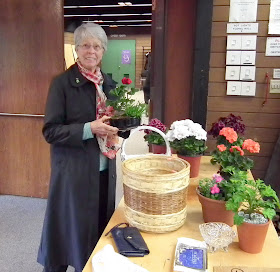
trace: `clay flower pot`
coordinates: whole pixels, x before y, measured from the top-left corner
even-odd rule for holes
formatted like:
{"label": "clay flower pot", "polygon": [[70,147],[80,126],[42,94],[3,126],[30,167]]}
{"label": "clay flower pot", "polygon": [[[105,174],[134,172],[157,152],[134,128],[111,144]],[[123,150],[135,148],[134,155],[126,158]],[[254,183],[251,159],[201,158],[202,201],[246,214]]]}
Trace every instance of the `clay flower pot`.
{"label": "clay flower pot", "polygon": [[221,222],[225,223],[230,226],[233,226],[234,222],[233,218],[234,216],[234,212],[232,211],[226,210],[226,201],[216,200],[211,199],[203,196],[200,194],[198,188],[196,191],[200,202],[202,207],[203,217],[205,223],[210,222]]}
{"label": "clay flower pot", "polygon": [[191,168],[190,169],[190,178],[194,178],[198,176],[199,175],[200,163],[201,159],[201,155],[190,157],[185,155],[177,154],[179,158],[181,158],[185,160],[190,163]]}
{"label": "clay flower pot", "polygon": [[237,226],[237,229],[239,241],[239,248],[248,253],[254,253],[252,254],[260,253],[262,250],[270,222],[269,220],[267,223],[263,224],[255,224],[243,222],[240,226]]}
{"label": "clay flower pot", "polygon": [[161,145],[151,144],[151,152],[155,154],[165,154],[166,152],[166,147],[165,145]]}

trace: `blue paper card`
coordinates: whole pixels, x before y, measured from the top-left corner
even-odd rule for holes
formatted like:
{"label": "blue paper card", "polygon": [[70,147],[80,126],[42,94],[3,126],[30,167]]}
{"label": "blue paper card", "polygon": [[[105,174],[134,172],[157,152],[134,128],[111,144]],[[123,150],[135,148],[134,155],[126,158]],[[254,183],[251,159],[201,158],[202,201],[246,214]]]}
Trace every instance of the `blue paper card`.
{"label": "blue paper card", "polygon": [[200,269],[198,270],[204,269],[204,251],[203,249],[189,248],[191,249],[186,249],[182,250],[179,254],[179,261],[183,266],[195,269]]}

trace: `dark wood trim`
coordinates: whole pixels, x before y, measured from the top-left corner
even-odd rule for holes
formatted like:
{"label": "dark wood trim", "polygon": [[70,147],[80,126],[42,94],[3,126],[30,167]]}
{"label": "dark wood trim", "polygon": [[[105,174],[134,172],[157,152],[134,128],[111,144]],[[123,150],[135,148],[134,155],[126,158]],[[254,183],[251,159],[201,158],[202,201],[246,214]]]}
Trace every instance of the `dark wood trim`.
{"label": "dark wood trim", "polygon": [[208,89],[209,69],[211,42],[212,17],[213,9],[213,0],[197,0],[197,13],[196,30],[196,34],[194,56],[193,88],[192,107],[192,120],[201,124],[204,128],[206,127],[207,105]]}
{"label": "dark wood trim", "polygon": [[166,21],[166,0],[157,0],[153,2],[155,7],[152,12],[152,67],[151,86],[150,90],[151,94],[150,109],[150,114],[151,118],[157,118],[163,121],[164,113],[164,107],[165,85],[165,39],[166,33],[165,29]]}

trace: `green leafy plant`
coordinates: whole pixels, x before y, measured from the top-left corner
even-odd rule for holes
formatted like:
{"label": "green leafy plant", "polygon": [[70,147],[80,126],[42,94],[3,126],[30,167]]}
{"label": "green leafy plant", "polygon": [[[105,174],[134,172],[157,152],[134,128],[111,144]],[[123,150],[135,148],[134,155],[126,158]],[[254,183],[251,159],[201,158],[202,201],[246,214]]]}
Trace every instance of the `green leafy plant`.
{"label": "green leafy plant", "polygon": [[251,180],[245,180],[240,180],[238,191],[234,192],[226,204],[226,208],[233,211],[235,213],[234,218],[234,224],[238,225],[242,224],[244,220],[244,216],[240,216],[240,212],[250,215],[253,213],[260,213],[266,218],[270,220],[276,215],[276,208],[280,208],[279,200],[275,191],[271,187],[270,185],[266,185],[263,180],[258,179],[257,181]]}
{"label": "green leafy plant", "polygon": [[147,107],[145,103],[136,102],[132,97],[135,93],[139,91],[139,89],[133,88],[129,88],[127,85],[131,84],[132,81],[128,78],[123,78],[122,83],[126,85],[124,85],[118,86],[114,89],[110,91],[110,94],[115,98],[113,99],[107,99],[106,104],[106,106],[112,106],[114,110],[114,113],[113,118],[124,117],[141,118],[143,114],[147,112]]}
{"label": "green leafy plant", "polygon": [[172,148],[176,150],[179,154],[183,155],[194,156],[203,154],[203,153],[207,148],[204,140],[197,140],[194,136],[190,136],[190,137],[180,140],[176,139],[170,144]]}
{"label": "green leafy plant", "polygon": [[[162,136],[158,133],[150,130],[146,130],[143,132],[147,133],[144,135],[145,142],[146,141],[150,144],[161,145],[165,145],[165,141]],[[167,132],[167,128],[159,119],[155,118],[153,119],[151,119],[148,125],[149,126],[156,128],[165,133]]]}
{"label": "green leafy plant", "polygon": [[173,122],[170,129],[167,133],[167,139],[169,140],[171,147],[177,151],[177,153],[181,155],[192,156],[202,155],[205,150],[207,149],[206,144],[207,137],[207,133],[200,124],[196,123],[189,119],[185,119],[187,120],[182,120]]}

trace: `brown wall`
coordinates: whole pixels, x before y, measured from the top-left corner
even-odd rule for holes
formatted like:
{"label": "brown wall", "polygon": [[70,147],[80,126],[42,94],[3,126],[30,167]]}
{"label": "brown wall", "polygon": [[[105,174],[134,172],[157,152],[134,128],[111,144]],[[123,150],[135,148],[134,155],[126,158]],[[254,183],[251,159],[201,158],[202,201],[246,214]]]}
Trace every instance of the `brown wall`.
{"label": "brown wall", "polygon": [[[10,116],[0,115],[0,154],[1,160],[0,183],[0,193],[26,196],[47,197],[49,178],[49,145],[45,143],[41,132],[43,121],[42,115],[44,114],[45,103],[50,82],[53,76],[63,71],[63,2],[55,0],[46,1],[20,0],[0,0],[0,40],[0,113],[15,114]],[[17,114],[31,114],[36,116],[22,116]]]}
{"label": "brown wall", "polygon": [[[145,50],[149,49],[150,52],[151,50],[151,35],[147,34],[141,34],[133,35],[129,34],[131,35],[127,35],[124,37],[118,37],[114,38],[109,36],[108,39],[113,39],[122,40],[126,39],[127,40],[135,40],[136,42],[136,65],[135,69],[136,69],[135,73],[136,77],[136,88],[141,88],[141,73],[144,66],[145,56],[145,52],[147,52],[148,51],[143,52],[143,46]],[[65,32],[64,35],[64,43],[74,44],[73,33]]]}
{"label": "brown wall", "polygon": [[164,123],[169,126],[176,120],[191,118],[192,90],[192,83],[194,59],[193,56],[195,40],[196,12],[196,0],[190,0],[186,1],[182,0],[172,0],[168,2],[166,47],[165,76],[164,80],[166,81],[164,104]]}
{"label": "brown wall", "polygon": [[[255,97],[226,96],[225,65],[226,57],[226,26],[228,21],[230,0],[214,0],[212,36],[209,82],[208,102],[207,123],[208,130],[212,123],[222,116],[226,116],[230,113],[240,115],[243,119],[247,129],[245,137],[250,138],[259,142],[261,146],[261,152],[251,157],[255,162],[255,166],[252,172],[255,178],[264,178],[276,141],[280,131],[280,94],[268,94],[268,101],[263,107],[262,104],[265,99],[266,88],[265,79],[266,71],[272,79],[273,68],[280,68],[280,57],[265,57],[265,50],[266,38],[268,35],[268,20],[269,16],[270,0],[258,0],[258,8],[257,21],[259,24],[259,31],[257,35],[256,75],[257,88]],[[209,140],[209,150],[213,150],[215,141]]]}

